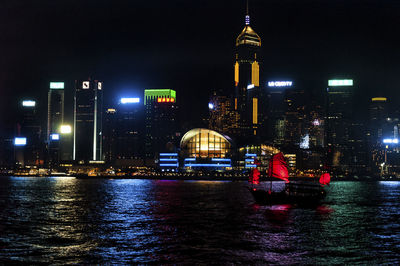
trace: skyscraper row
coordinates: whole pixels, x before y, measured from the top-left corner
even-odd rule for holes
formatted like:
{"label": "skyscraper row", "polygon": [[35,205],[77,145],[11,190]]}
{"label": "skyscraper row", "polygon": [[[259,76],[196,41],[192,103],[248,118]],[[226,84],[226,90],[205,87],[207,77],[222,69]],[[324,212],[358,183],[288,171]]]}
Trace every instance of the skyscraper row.
{"label": "skyscraper row", "polygon": [[[145,89],[142,97],[128,95],[107,106],[103,102],[103,81],[88,79],[75,81],[73,107],[65,103],[64,82],[51,82],[48,93],[47,106],[47,126],[43,127],[38,118],[37,110],[39,103],[31,99],[24,99],[20,104],[20,117],[15,129],[15,137],[13,141],[13,157],[18,166],[53,167],[63,164],[84,166],[103,164],[118,167],[162,166],[172,170],[180,165],[189,170],[211,167],[215,170],[230,169],[242,170],[254,167],[254,158],[266,163],[267,156],[279,150],[285,153],[292,170],[326,168],[343,175],[379,171],[385,174],[400,171],[398,138],[400,123],[397,115],[390,115],[387,106],[388,99],[384,97],[373,97],[370,102],[368,121],[359,119],[354,111],[354,92],[357,85],[352,79],[330,79],[316,90],[297,80],[272,78],[266,81],[262,77],[261,38],[250,25],[250,17],[247,9],[244,27],[236,39],[233,60],[233,83],[226,95],[219,91],[213,92],[208,104],[209,109],[208,128],[196,128],[188,131],[184,137],[178,122],[178,108],[176,91],[171,89]],[[74,111],[71,123],[66,122],[65,110]],[[182,162],[181,153],[185,156]]]}
{"label": "skyscraper row", "polygon": [[[14,161],[17,167],[54,168],[69,162],[79,165],[100,164],[106,163],[127,166],[154,166],[159,152],[175,151],[180,134],[177,125],[177,101],[176,92],[171,89],[145,89],[142,97],[123,97],[109,108],[104,109],[103,102],[103,82],[96,80],[75,80],[73,106],[68,107],[65,103],[65,82],[50,82],[47,101],[47,118],[46,126],[42,126],[37,109],[39,104],[36,100],[26,99],[20,102],[20,114],[15,129],[15,136],[11,145]],[[68,122],[65,117],[65,108],[73,112],[72,122]],[[5,141],[3,146],[7,147]]]}

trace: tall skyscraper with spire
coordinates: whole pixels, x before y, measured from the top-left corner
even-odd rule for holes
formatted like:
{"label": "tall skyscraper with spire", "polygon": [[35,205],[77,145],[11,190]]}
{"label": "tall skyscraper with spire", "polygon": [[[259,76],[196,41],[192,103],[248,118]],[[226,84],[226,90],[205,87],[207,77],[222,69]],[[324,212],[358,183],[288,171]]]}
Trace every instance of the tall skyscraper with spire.
{"label": "tall skyscraper with spire", "polygon": [[261,46],[261,39],[257,33],[250,27],[250,17],[247,4],[245,20],[245,27],[236,39],[236,45],[234,69],[234,84],[235,88],[234,103],[234,109],[239,113],[240,119],[239,123],[240,133],[239,139],[243,137],[248,139],[250,135],[257,140],[261,116],[260,107],[260,58],[259,53]]}

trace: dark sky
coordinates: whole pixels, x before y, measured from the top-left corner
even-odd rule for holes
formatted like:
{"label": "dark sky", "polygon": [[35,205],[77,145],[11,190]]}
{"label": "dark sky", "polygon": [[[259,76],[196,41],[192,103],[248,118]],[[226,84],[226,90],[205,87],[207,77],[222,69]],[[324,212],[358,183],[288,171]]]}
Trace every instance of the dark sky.
{"label": "dark sky", "polygon": [[[67,93],[72,96],[74,80],[91,76],[104,82],[104,91],[110,104],[125,93],[137,94],[147,87],[164,87],[176,89],[178,93],[178,101],[185,113],[197,115],[196,108],[201,106],[206,113],[208,95],[213,88],[232,88],[234,41],[244,26],[245,0],[223,1],[201,0],[197,1],[159,0],[134,1],[110,0],[39,0],[1,0],[0,7],[0,126],[9,125],[13,118],[11,114],[21,97],[36,97],[41,108],[46,109],[46,96],[49,81],[66,81]],[[303,81],[304,86],[326,88],[326,79],[333,77],[349,77],[355,80],[357,91],[363,97],[383,95],[391,97],[392,104],[399,101],[400,45],[399,37],[400,13],[400,1],[388,0],[379,1],[333,0],[250,0],[251,27],[262,37],[263,60],[262,75],[263,79],[284,78]]]}

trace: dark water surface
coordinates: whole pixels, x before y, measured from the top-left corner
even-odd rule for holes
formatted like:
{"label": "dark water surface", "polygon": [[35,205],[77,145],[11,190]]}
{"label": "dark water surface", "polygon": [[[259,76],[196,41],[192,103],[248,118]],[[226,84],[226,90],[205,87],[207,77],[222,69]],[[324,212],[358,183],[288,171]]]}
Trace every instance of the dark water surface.
{"label": "dark water surface", "polygon": [[[288,205],[268,207],[255,205],[245,186],[245,182],[171,181],[147,180],[109,180],[105,179],[81,180],[70,178],[40,178],[0,177],[0,263],[5,264],[11,262],[71,264],[82,263],[145,263],[180,264],[225,264],[229,263],[256,264],[400,264],[400,182],[335,182],[330,186],[328,196],[320,206],[313,208],[298,208]],[[281,185],[278,181],[275,186]]]}

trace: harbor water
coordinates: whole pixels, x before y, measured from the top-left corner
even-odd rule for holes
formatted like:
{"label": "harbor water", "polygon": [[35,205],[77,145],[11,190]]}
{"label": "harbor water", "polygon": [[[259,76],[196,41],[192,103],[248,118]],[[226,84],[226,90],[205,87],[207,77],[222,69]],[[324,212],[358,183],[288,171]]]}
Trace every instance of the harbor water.
{"label": "harbor water", "polygon": [[[318,207],[306,208],[289,205],[261,206],[255,204],[245,182],[215,181],[115,179],[76,179],[72,177],[0,177],[0,264],[19,263],[87,264],[126,263],[143,264],[310,264],[400,264],[400,182],[333,182],[328,188],[328,195]],[[272,184],[276,190],[283,184],[278,181]]]}

